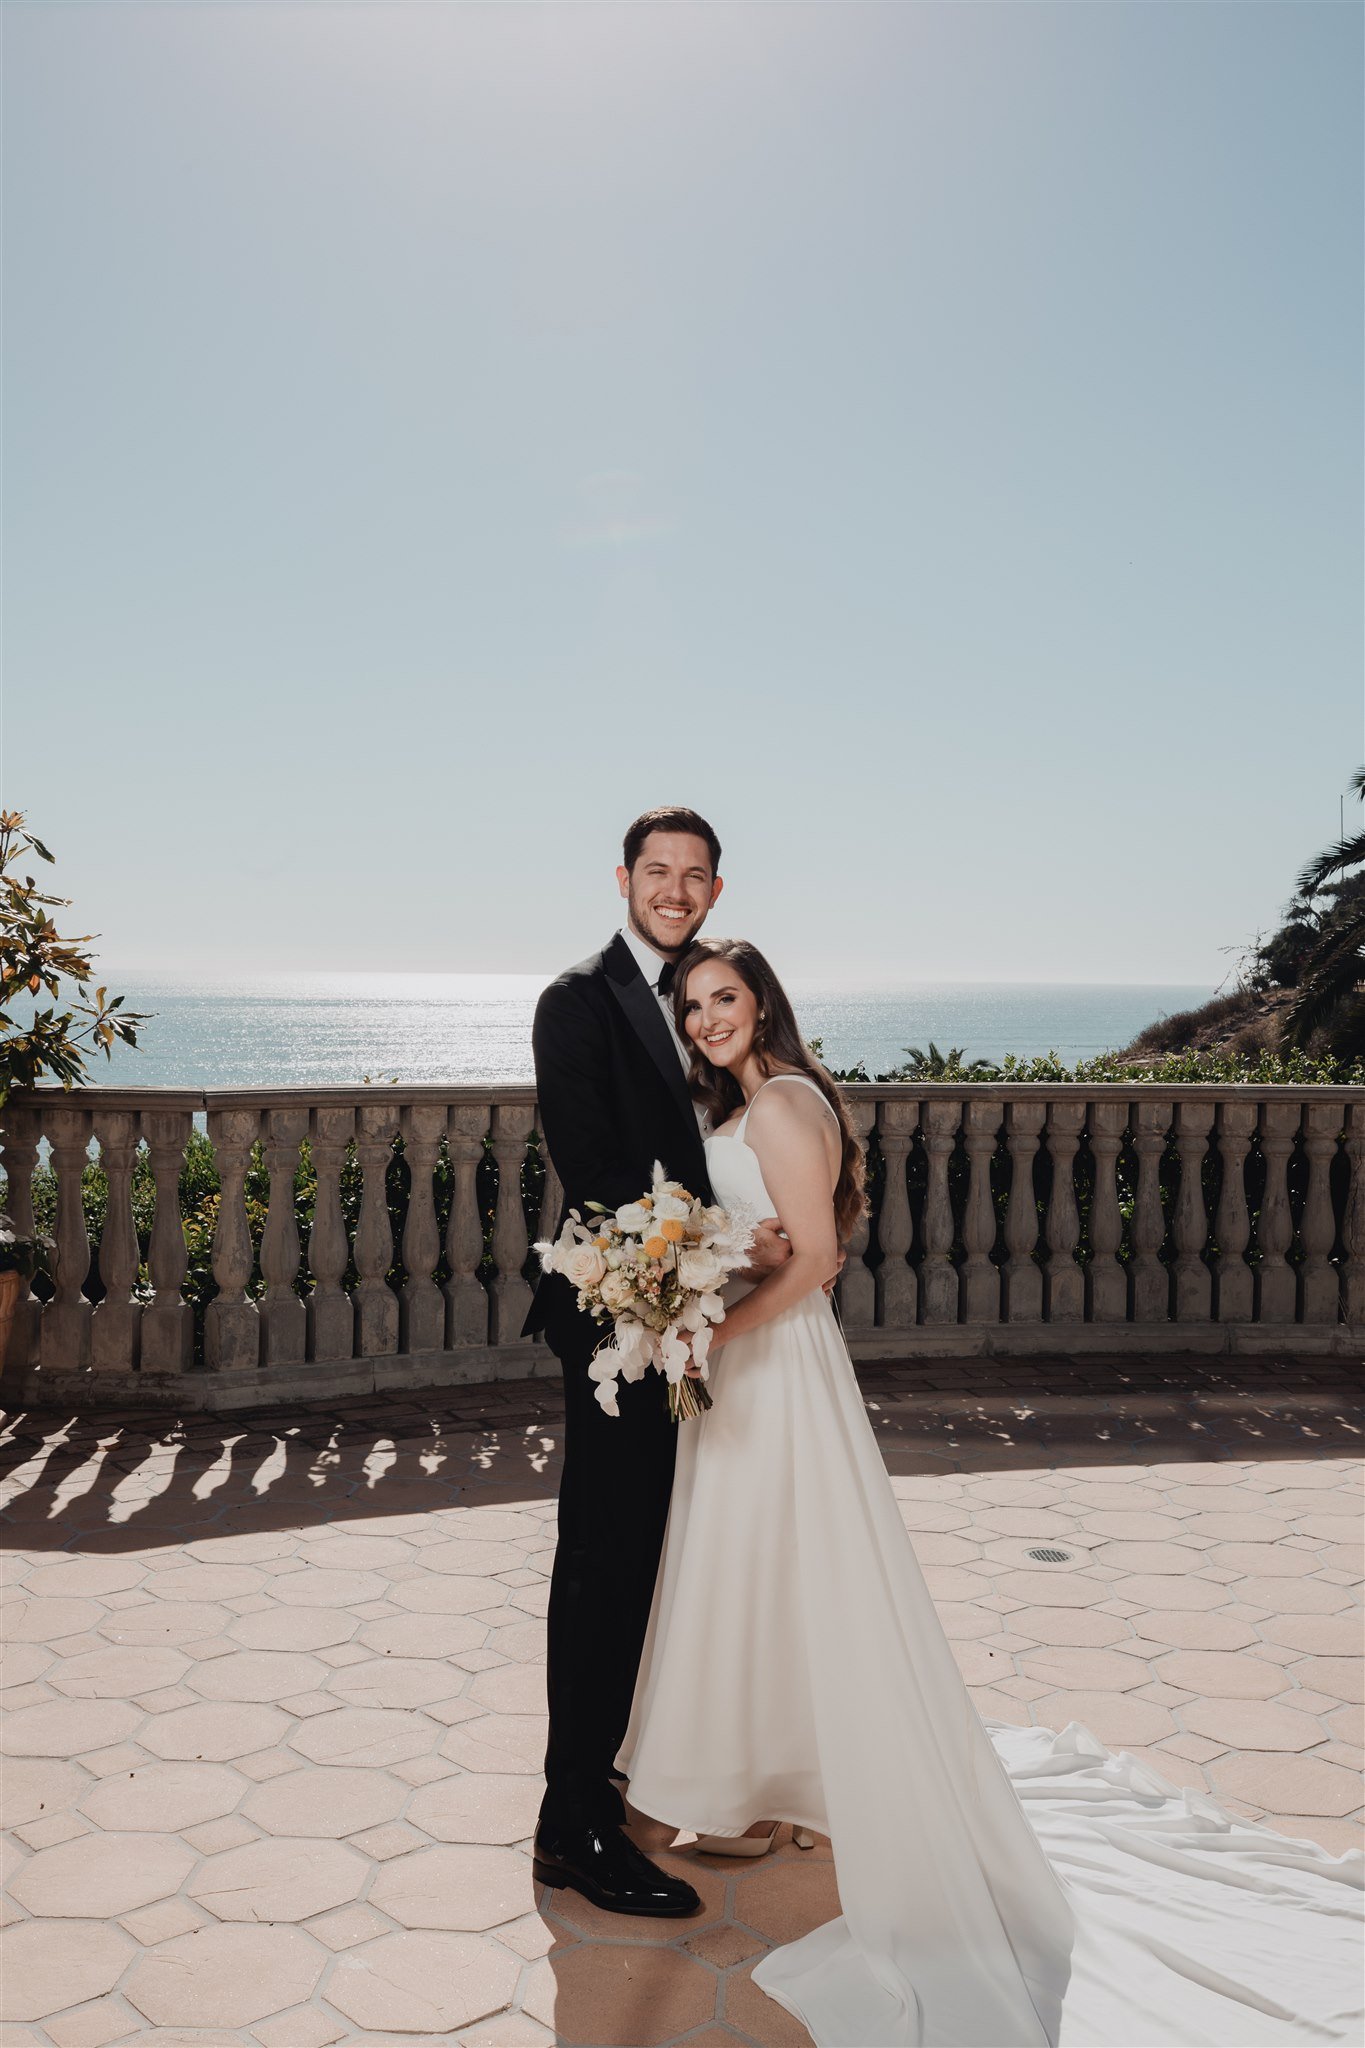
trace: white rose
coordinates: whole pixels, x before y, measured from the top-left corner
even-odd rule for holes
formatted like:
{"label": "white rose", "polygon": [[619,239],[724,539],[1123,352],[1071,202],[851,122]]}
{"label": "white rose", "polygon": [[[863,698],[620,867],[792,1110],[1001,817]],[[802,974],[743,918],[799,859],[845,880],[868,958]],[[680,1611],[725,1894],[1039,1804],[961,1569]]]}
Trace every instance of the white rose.
{"label": "white rose", "polygon": [[691,1204],[670,1194],[662,1193],[655,1199],[653,1215],[657,1222],[669,1219],[686,1221],[691,1213]]}
{"label": "white rose", "polygon": [[615,1219],[618,1227],[624,1232],[635,1234],[641,1233],[649,1227],[651,1222],[651,1212],[638,1202],[633,1202],[624,1205],[615,1211]]}
{"label": "white rose", "polygon": [[625,1275],[615,1270],[606,1274],[601,1283],[601,1297],[606,1306],[614,1313],[626,1307],[631,1298],[632,1290],[629,1282]]}
{"label": "white rose", "polygon": [[682,1286],[690,1290],[705,1292],[711,1291],[724,1276],[724,1267],[710,1250],[699,1247],[680,1247],[678,1257],[678,1277]]}
{"label": "white rose", "polygon": [[571,1284],[581,1289],[593,1287],[601,1281],[606,1271],[606,1264],[601,1252],[593,1243],[575,1246],[567,1257],[563,1269]]}

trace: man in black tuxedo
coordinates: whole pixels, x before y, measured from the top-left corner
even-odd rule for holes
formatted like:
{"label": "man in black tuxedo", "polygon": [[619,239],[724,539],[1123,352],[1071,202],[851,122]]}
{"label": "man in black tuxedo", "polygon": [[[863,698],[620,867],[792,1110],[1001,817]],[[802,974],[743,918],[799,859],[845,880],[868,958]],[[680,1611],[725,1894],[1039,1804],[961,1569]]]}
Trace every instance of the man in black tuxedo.
{"label": "man in black tuxedo", "polygon": [[[671,1916],[693,1913],[701,1903],[692,1887],[660,1870],[621,1832],[626,1810],[616,1783],[615,1758],[626,1729],[667,1518],[678,1427],[670,1418],[664,1381],[654,1372],[619,1386],[619,1417],[608,1417],[597,1403],[587,1367],[607,1332],[577,1306],[576,1292],[562,1274],[543,1275],[525,1329],[542,1331],[563,1366],[565,1401],[564,1461],[548,1619],[549,1740],[534,1862],[537,1881],[576,1889],[608,1910]],[[565,1210],[595,1201],[612,1210],[636,1199],[650,1184],[655,1159],[692,1192],[709,1198],[700,1113],[686,1086],[688,1055],[673,1026],[672,970],[721,892],[719,841],[707,822],[690,809],[668,808],[644,813],[627,830],[617,878],[629,920],[600,953],[561,974],[538,999],[533,1038],[541,1131],[564,1188]],[[759,1229],[751,1269],[768,1270],[790,1254],[775,1218]]]}

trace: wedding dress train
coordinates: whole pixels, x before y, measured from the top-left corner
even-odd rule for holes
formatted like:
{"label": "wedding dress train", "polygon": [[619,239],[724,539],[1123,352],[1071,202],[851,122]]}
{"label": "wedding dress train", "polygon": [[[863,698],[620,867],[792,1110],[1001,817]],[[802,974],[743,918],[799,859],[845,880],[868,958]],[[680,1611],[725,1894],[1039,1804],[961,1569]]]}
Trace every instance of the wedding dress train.
{"label": "wedding dress train", "polygon": [[[1074,1722],[1058,1732],[983,1720],[972,1704],[905,1531],[832,1307],[820,1292],[722,1349],[711,1374],[712,1410],[681,1426],[671,1511],[629,1727],[617,1760],[639,1810],[684,1830],[735,1836],[761,1818],[795,1822],[831,1837],[842,1915],[760,1960],[753,1980],[803,2023],[819,2048],[1261,2048],[1362,2040],[1360,1893],[1365,1856],[1337,1856],[1230,1817],[1212,1800],[1175,1789]],[[718,1202],[776,1212],[744,1132],[747,1115],[733,1133],[707,1139],[708,1170]]]}

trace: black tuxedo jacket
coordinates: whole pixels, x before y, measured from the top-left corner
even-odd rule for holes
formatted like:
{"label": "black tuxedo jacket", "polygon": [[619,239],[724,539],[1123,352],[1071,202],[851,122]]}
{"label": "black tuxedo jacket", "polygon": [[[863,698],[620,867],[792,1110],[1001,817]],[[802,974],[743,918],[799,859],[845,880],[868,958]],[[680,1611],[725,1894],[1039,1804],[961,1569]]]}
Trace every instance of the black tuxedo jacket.
{"label": "black tuxedo jacket", "polygon": [[[534,1017],[533,1044],[541,1132],[564,1189],[564,1214],[593,1200],[613,1210],[649,1189],[655,1159],[692,1192],[710,1201],[702,1139],[673,1034],[625,939],[618,932],[602,952],[563,972],[540,996]],[[603,1328],[576,1307],[576,1292],[561,1274],[543,1274],[522,1334],[543,1330],[560,1358],[589,1356],[604,1334]]]}

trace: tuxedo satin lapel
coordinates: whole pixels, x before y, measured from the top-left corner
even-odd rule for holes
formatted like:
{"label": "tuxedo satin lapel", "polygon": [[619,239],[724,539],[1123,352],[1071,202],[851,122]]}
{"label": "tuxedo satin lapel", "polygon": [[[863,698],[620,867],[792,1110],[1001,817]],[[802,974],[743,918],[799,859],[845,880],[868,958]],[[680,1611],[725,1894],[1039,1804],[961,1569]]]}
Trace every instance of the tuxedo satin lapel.
{"label": "tuxedo satin lapel", "polygon": [[611,991],[664,1078],[688,1124],[695,1129],[695,1111],[677,1049],[676,1040],[661,1011],[655,994],[640,972],[631,952],[618,935],[604,951],[603,963]]}

